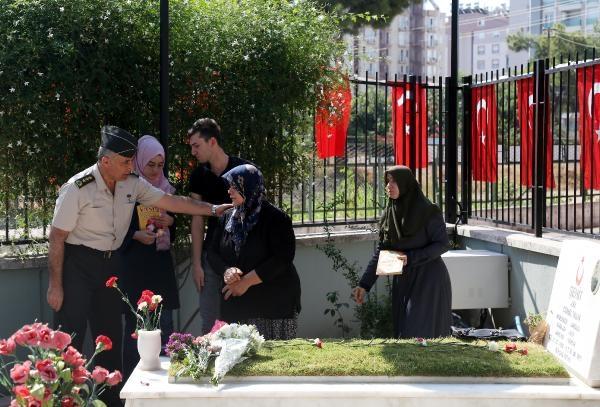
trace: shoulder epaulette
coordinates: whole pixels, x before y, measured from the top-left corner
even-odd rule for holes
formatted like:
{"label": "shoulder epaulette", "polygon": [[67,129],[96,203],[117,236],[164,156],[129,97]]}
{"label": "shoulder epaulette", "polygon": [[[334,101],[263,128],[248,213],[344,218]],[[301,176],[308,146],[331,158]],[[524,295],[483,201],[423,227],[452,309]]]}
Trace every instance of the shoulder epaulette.
{"label": "shoulder epaulette", "polygon": [[92,182],[93,181],[95,181],[95,177],[91,174],[88,174],[74,181],[75,185],[79,188],[81,188],[86,185]]}

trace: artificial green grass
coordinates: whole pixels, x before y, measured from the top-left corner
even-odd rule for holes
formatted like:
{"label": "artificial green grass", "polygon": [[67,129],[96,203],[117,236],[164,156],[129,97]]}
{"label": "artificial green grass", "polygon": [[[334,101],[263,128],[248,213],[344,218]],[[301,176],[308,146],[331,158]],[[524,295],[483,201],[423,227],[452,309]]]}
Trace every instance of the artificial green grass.
{"label": "artificial green grass", "polygon": [[[427,340],[428,346],[421,346],[414,340],[341,340],[337,339],[325,340],[321,349],[312,344],[312,341],[301,339],[286,341],[267,341],[257,355],[247,359],[229,372],[227,376],[398,376],[517,377],[550,377],[565,378],[570,376],[559,362],[541,346],[530,343],[518,342],[518,349],[527,348],[529,354],[525,355],[515,352],[509,354],[503,351],[505,342],[498,342],[501,352],[488,351],[487,341],[466,342],[451,338]],[[170,374],[179,370],[178,364],[172,364]]]}

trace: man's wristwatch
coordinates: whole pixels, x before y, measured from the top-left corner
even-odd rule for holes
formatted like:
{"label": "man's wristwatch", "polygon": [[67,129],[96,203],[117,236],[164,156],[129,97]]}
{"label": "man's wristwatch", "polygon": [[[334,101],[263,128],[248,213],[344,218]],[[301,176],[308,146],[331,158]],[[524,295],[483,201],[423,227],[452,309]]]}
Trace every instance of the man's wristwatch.
{"label": "man's wristwatch", "polygon": [[217,208],[218,206],[213,204],[211,207],[211,214],[212,216],[216,216],[217,214]]}

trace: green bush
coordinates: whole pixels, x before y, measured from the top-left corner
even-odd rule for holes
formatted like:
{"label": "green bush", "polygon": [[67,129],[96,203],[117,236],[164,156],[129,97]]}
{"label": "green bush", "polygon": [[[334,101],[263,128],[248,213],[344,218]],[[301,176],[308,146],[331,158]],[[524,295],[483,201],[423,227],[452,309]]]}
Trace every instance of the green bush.
{"label": "green bush", "polygon": [[[116,124],[137,135],[158,133],[159,105],[159,0],[0,0],[0,166],[2,203],[23,194],[25,190],[39,198],[45,196],[52,202],[58,185],[95,161],[101,124]],[[184,133],[198,117],[211,116],[221,123],[226,139],[225,148],[255,161],[263,170],[270,187],[297,179],[308,161],[308,152],[297,135],[311,135],[312,125],[308,117],[319,97],[321,86],[339,76],[338,71],[325,70],[342,57],[343,49],[338,28],[338,18],[323,11],[311,1],[255,0],[170,0],[170,153],[172,173],[184,176],[192,164]],[[186,184],[180,176],[179,186]]]}

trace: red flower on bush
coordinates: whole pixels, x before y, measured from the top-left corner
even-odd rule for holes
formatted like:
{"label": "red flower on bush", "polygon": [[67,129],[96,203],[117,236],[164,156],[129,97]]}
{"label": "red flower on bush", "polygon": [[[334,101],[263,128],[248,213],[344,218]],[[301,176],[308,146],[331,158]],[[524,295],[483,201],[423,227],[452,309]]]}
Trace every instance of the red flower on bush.
{"label": "red flower on bush", "polygon": [[110,287],[115,288],[117,287],[117,283],[118,277],[114,276],[111,276],[106,282],[106,287]]}
{"label": "red flower on bush", "polygon": [[104,335],[99,335],[96,339],[95,344],[96,342],[96,347],[97,349],[101,347],[103,351],[104,350],[108,351],[112,349],[112,343],[111,339]]}

